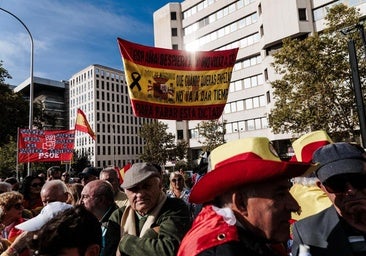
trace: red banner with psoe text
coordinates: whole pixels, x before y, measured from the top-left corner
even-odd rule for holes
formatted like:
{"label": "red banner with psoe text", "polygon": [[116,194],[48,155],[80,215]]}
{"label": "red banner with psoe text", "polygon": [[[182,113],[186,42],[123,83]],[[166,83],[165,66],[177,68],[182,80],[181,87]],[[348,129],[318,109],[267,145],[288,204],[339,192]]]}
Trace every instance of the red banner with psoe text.
{"label": "red banner with psoe text", "polygon": [[42,162],[65,161],[71,161],[73,155],[75,136],[75,130],[49,130],[27,129],[19,129],[18,144],[18,163],[33,162]]}

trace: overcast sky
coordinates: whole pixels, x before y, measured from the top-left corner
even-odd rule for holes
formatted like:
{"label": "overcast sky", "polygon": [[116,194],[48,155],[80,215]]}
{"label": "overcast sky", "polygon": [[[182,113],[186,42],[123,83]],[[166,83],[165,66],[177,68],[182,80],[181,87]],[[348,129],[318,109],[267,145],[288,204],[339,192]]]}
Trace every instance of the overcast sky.
{"label": "overcast sky", "polygon": [[[180,2],[182,1],[144,0],[127,1],[123,0],[0,0],[0,7],[17,16],[28,28],[33,36],[34,46],[34,76],[55,80],[67,80],[75,73],[92,64],[98,64],[122,70],[122,62],[117,43],[117,37],[141,44],[152,46],[154,41],[153,32],[153,12],[170,2]],[[3,67],[8,70],[13,79],[5,81],[12,85],[18,85],[29,77],[30,71],[30,50],[31,46],[29,36],[22,24],[9,14],[0,9],[0,58],[3,62]]]}

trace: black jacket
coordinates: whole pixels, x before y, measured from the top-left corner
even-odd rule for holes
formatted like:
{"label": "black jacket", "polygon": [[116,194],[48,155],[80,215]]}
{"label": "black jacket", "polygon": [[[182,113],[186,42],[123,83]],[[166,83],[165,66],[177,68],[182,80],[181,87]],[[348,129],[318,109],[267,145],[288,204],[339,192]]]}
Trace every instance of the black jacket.
{"label": "black jacket", "polygon": [[351,246],[348,241],[346,233],[334,206],[332,206],[319,213],[296,222],[293,227],[293,243],[292,252],[293,256],[298,256],[299,244],[304,244],[310,246],[310,254],[313,256],[349,256],[353,255],[352,252]]}

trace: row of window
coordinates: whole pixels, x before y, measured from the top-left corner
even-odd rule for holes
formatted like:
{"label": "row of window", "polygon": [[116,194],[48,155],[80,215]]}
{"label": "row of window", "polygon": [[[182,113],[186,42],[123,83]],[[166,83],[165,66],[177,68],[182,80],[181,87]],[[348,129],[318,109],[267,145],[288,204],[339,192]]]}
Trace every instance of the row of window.
{"label": "row of window", "polygon": [[116,80],[118,82],[119,80],[123,80],[124,76],[123,74],[119,74],[107,71],[106,71],[102,69],[95,68],[95,73],[96,77],[100,77],[99,76],[108,80],[111,78],[112,81]]}
{"label": "row of window", "polygon": [[267,118],[263,117],[262,118],[258,118],[252,119],[229,123],[225,124],[226,134],[229,134],[237,132],[239,133],[241,132],[257,130],[266,129],[268,128],[268,122]]}
{"label": "row of window", "polygon": [[[219,0],[206,0],[202,1],[196,5],[186,10],[183,14],[183,18],[185,19],[199,12],[213,4]],[[228,10],[224,12],[230,12],[228,11],[236,8],[237,9],[243,8],[242,7],[250,4],[251,3],[257,1],[255,0],[239,0],[227,7]]]}
{"label": "row of window", "polygon": [[[259,130],[268,128],[268,122],[267,118],[263,117],[259,118],[257,118],[227,123],[225,125],[225,133],[227,134],[238,133],[248,131]],[[199,139],[200,137],[197,127],[193,129],[190,129],[189,132],[190,139]]]}
{"label": "row of window", "polygon": [[235,64],[233,68],[233,71],[236,71],[253,66],[260,64],[262,61],[262,57],[260,55],[256,55],[256,56],[251,57],[240,60],[238,60]]}
{"label": "row of window", "polygon": [[122,84],[115,83],[111,82],[111,83],[107,81],[108,82],[106,82],[102,80],[97,79],[96,82],[96,88],[99,89],[114,92],[119,93],[123,93],[128,94],[128,88]]}
{"label": "row of window", "polygon": [[236,48],[242,48],[247,47],[254,44],[259,42],[260,38],[260,37],[259,33],[254,33],[256,34],[249,35],[237,41],[230,43],[219,48],[218,50],[226,50]]}
{"label": "row of window", "polygon": [[263,107],[266,106],[266,102],[264,94],[260,96],[258,96],[241,100],[236,101],[232,102],[228,102],[225,106],[224,111],[225,114],[237,112],[241,111],[248,110],[255,108]]}
{"label": "row of window", "polygon": [[[186,45],[186,50],[196,50],[203,45],[216,40],[224,36],[234,32],[244,27],[257,22],[258,21],[258,17],[257,13],[252,14],[221,28],[191,42],[187,44]],[[259,35],[257,32],[256,34],[245,37],[242,40],[238,41],[238,46],[235,46],[229,49],[231,49],[237,47],[245,47],[259,41]],[[255,36],[257,33],[258,35],[256,40]]]}
{"label": "row of window", "polygon": [[[114,157],[129,155],[139,155],[143,153],[143,146],[118,146],[108,145],[106,146],[97,146],[97,154],[100,155],[106,155],[110,156],[114,155]],[[111,165],[113,166],[112,160],[104,160],[102,161],[98,161],[98,166],[106,166]],[[118,166],[122,166],[126,165],[126,161],[125,160],[121,161],[120,159],[116,159],[116,165]]]}
{"label": "row of window", "polygon": [[322,19],[326,16],[329,9],[333,6],[338,4],[343,3],[351,7],[356,6],[361,4],[366,3],[366,0],[339,0],[331,3],[318,8],[313,10],[313,16],[315,21],[321,20]]}
{"label": "row of window", "polygon": [[93,76],[93,69],[91,69],[86,72],[79,75],[75,78],[72,79],[68,82],[70,82],[70,86],[74,86],[75,85],[83,82],[92,78]]}
{"label": "row of window", "polygon": [[260,74],[249,77],[246,77],[246,78],[234,81],[233,80],[230,84],[230,89],[229,87],[230,92],[239,91],[243,90],[244,89],[248,89],[250,88],[259,86],[264,84],[264,76],[263,74]]}

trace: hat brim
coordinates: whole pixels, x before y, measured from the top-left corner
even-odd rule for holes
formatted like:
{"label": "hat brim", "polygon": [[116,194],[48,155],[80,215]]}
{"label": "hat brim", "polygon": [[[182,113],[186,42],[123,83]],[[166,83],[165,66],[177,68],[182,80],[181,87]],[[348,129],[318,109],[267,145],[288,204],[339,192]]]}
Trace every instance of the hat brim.
{"label": "hat brim", "polygon": [[193,187],[190,194],[189,201],[193,203],[203,203],[211,201],[217,196],[235,188],[248,184],[261,182],[276,178],[290,178],[304,175],[313,171],[309,163],[277,161],[254,159],[252,160],[241,160],[226,164],[223,165],[205,174]]}
{"label": "hat brim", "polygon": [[321,182],[323,182],[332,177],[337,175],[348,174],[352,174],[363,173],[364,169],[365,161],[362,159],[341,159],[324,165],[320,165],[316,170],[315,173]]}
{"label": "hat brim", "polygon": [[20,230],[27,231],[35,231],[40,229],[48,220],[46,217],[40,214],[26,221],[21,223],[16,226],[15,227]]}

